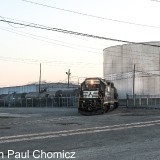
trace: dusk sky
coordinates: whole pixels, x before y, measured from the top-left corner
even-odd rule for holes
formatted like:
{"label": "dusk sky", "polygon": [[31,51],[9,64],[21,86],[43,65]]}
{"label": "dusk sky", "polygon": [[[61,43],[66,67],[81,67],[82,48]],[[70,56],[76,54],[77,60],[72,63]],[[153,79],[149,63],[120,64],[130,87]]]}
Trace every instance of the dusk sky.
{"label": "dusk sky", "polygon": [[111,46],[125,44],[118,42],[86,37],[57,32],[48,30],[26,27],[5,22],[8,21],[23,23],[28,25],[33,24],[43,25],[49,27],[84,33],[103,37],[123,40],[135,42],[160,41],[160,23],[159,19],[160,11],[160,1],[152,0],[70,0],[0,0],[0,20],[5,20],[0,22],[0,68],[1,74],[0,83],[0,87],[21,85],[38,82],[39,78],[39,64],[42,63],[42,80],[49,82],[67,82],[67,77],[66,73],[70,68],[71,72],[71,81],[77,82],[85,77],[103,77],[103,49]]}

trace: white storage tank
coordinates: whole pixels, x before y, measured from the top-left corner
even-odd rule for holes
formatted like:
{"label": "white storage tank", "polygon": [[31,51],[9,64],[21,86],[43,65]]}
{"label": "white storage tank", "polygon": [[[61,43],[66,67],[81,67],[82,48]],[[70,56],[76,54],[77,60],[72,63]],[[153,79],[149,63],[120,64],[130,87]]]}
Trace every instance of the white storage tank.
{"label": "white storage tank", "polygon": [[[114,46],[106,48],[103,51],[103,69],[104,77],[105,79],[113,81],[117,89],[119,94],[119,98],[124,99],[122,98],[126,98],[126,94],[132,95],[134,93],[137,95],[160,95],[160,46],[160,42],[144,42],[146,43],[128,44]],[[133,87],[134,85],[133,86],[134,79],[135,81],[135,87]],[[133,77],[135,72],[135,79]]]}

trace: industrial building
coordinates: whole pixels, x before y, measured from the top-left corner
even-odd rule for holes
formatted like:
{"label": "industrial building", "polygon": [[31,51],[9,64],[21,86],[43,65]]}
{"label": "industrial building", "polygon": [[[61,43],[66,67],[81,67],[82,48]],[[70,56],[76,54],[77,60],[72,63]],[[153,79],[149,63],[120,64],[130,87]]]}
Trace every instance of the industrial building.
{"label": "industrial building", "polygon": [[114,46],[106,48],[103,51],[103,70],[104,78],[113,81],[117,89],[119,94],[119,98],[123,98],[122,99],[126,98],[126,95],[134,95],[132,94],[139,95],[156,95],[154,96],[160,95],[160,46],[160,42],[144,42],[146,43],[141,43],[127,44]]}
{"label": "industrial building", "polygon": [[[7,87],[0,88],[0,95],[5,94],[20,93],[26,93],[35,92],[39,92],[39,84],[37,83],[33,83],[35,84],[30,84],[21,86],[17,86]],[[69,84],[69,88],[67,83],[43,83],[42,85],[41,83],[41,88],[42,92],[44,90],[48,92],[52,91],[56,92],[54,91],[63,90],[71,90],[76,89],[80,86],[79,85],[71,84]]]}

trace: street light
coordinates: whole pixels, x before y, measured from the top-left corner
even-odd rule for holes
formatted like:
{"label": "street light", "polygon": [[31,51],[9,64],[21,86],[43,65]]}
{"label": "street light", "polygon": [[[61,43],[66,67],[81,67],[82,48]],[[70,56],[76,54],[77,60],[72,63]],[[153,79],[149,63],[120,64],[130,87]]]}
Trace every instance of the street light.
{"label": "street light", "polygon": [[69,81],[71,73],[70,72],[70,68],[67,73],[66,71],[66,73],[68,76],[68,89],[69,87]]}

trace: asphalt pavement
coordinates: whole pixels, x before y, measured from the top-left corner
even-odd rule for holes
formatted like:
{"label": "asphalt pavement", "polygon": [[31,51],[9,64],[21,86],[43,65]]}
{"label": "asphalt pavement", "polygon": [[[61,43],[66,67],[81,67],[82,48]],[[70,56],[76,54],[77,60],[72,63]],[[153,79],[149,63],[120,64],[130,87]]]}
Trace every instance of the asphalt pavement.
{"label": "asphalt pavement", "polygon": [[142,109],[132,109],[120,108],[102,115],[88,116],[82,116],[77,112],[77,108],[0,108],[0,159],[8,159],[12,160],[19,159],[28,159],[32,160],[39,159],[65,159],[88,160],[146,160],[160,160],[160,110]]}

